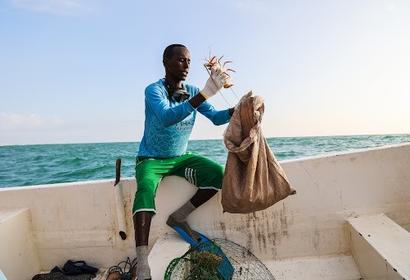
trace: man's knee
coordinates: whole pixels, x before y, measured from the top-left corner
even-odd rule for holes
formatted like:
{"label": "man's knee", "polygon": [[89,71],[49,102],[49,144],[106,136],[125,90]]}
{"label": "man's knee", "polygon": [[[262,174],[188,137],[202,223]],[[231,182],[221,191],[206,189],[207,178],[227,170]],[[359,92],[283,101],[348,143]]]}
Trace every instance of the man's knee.
{"label": "man's knee", "polygon": [[214,168],[206,170],[201,178],[199,183],[198,186],[200,189],[210,189],[218,191],[222,188],[223,177],[224,175],[224,171],[223,167],[214,167]]}
{"label": "man's knee", "polygon": [[223,166],[218,164],[219,165],[215,165],[214,169],[214,173],[213,174],[216,180],[217,179],[221,181],[223,180],[224,172],[224,168]]}
{"label": "man's knee", "polygon": [[156,191],[155,187],[151,187],[146,185],[140,184],[140,188],[139,186],[136,192],[133,207],[133,216],[136,212],[145,211],[155,213],[155,191]]}

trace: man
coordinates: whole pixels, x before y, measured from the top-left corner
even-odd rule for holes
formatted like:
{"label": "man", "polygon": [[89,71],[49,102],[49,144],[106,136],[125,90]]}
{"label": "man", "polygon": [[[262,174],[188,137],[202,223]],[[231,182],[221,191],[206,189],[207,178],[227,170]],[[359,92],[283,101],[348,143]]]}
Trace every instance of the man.
{"label": "man", "polygon": [[194,86],[184,83],[190,67],[190,53],[184,45],[178,44],[172,44],[165,49],[163,55],[163,64],[165,68],[165,78],[149,85],[145,91],[145,123],[144,134],[140,145],[136,162],[136,179],[138,187],[133,206],[133,218],[135,233],[137,260],[137,280],[151,279],[150,270],[148,263],[148,241],[151,219],[155,212],[155,194],[160,181],[165,176],[175,175],[183,177],[198,188],[194,196],[185,204],[169,216],[166,224],[179,232],[183,232],[194,242],[199,239],[199,234],[190,228],[186,221],[187,216],[198,207],[213,197],[222,186],[223,168],[220,164],[199,155],[186,152],[189,137],[194,124],[197,111],[204,115],[216,125],[221,125],[229,122],[234,108],[220,111],[216,110],[206,100],[217,94],[222,87],[228,84],[229,76],[223,68],[211,68],[211,75],[202,90]]}

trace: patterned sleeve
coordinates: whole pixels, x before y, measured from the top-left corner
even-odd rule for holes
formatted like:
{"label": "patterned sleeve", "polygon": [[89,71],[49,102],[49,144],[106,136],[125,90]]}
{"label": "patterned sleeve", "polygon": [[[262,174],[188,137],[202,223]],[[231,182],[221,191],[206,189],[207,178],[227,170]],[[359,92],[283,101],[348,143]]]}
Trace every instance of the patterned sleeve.
{"label": "patterned sleeve", "polygon": [[163,91],[159,86],[151,85],[146,88],[145,93],[145,101],[149,110],[155,114],[156,116],[163,124],[166,127],[173,125],[183,120],[196,109],[187,101],[186,101],[177,106],[173,107],[169,107],[169,101]]}
{"label": "patterned sleeve", "polygon": [[209,119],[216,125],[222,125],[228,123],[231,117],[229,113],[229,109],[223,110],[216,110],[209,102],[205,101],[196,110],[205,116]]}

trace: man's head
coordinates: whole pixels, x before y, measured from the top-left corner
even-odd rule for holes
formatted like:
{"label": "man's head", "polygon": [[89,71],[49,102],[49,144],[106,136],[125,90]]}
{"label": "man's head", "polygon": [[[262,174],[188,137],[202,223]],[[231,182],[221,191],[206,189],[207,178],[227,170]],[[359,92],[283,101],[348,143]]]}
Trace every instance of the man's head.
{"label": "man's head", "polygon": [[166,77],[173,79],[176,82],[185,80],[188,74],[190,63],[190,58],[191,60],[190,54],[188,50],[184,45],[180,44],[172,44],[165,48],[163,55],[163,64],[165,68],[166,73]]}

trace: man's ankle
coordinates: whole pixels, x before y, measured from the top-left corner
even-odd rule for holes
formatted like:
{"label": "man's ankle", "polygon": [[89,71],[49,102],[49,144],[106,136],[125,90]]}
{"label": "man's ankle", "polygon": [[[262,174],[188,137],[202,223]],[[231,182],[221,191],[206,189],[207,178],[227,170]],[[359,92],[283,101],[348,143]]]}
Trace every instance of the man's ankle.
{"label": "man's ankle", "polygon": [[147,245],[143,245],[141,246],[137,246],[136,249],[137,257],[136,272],[137,278],[138,280],[143,279],[143,280],[147,279],[151,279],[151,273],[148,261],[148,253],[149,255],[148,247]]}

